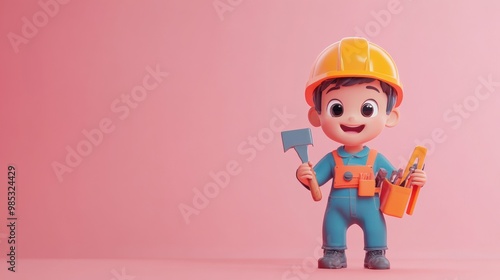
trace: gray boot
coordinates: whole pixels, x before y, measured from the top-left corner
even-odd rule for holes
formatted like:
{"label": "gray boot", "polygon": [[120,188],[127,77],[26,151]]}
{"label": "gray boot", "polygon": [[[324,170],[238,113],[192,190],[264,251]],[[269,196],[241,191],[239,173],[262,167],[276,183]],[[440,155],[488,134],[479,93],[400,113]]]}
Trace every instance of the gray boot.
{"label": "gray boot", "polygon": [[320,258],[318,261],[318,268],[334,269],[345,268],[347,267],[346,257],[345,252],[345,250],[335,250],[325,249],[324,252],[324,257]]}
{"label": "gray boot", "polygon": [[389,260],[385,257],[385,250],[374,250],[370,251],[367,251],[365,256],[364,263],[364,267],[370,269],[388,269],[390,268],[390,264]]}

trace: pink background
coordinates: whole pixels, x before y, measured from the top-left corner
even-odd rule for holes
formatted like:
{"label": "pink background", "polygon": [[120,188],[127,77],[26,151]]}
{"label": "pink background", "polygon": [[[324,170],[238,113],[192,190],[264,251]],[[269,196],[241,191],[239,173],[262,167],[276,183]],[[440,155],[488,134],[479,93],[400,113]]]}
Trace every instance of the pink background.
{"label": "pink background", "polygon": [[[499,4],[483,1],[261,1],[220,0],[230,8],[219,16],[213,5],[216,1],[74,1],[58,5],[59,11],[24,44],[14,47],[7,36],[11,32],[22,36],[23,16],[33,23],[33,15],[43,10],[38,1],[0,1],[0,81],[2,96],[0,115],[0,181],[6,182],[8,163],[18,168],[18,254],[24,258],[242,258],[301,258],[311,255],[318,242],[326,200],[315,203],[294,177],[300,159],[291,151],[284,154],[277,126],[282,130],[309,127],[303,90],[312,62],[324,47],[346,36],[361,35],[357,30],[363,30],[368,38],[388,51],[397,62],[405,92],[400,125],[384,132],[368,145],[380,151],[399,167],[417,144],[425,144],[430,148],[426,166],[429,181],[422,192],[414,215],[399,219],[388,217],[390,255],[392,259],[419,257],[484,258],[497,257],[500,250],[497,208],[500,191],[498,172],[500,150],[495,148],[500,110],[500,57]],[[58,179],[52,167],[53,162],[65,163],[67,145],[73,149],[86,138],[81,132],[99,128],[99,121],[109,118],[114,127],[78,166]],[[143,82],[148,66],[170,73],[123,120],[110,106]],[[207,204],[185,222],[179,205],[193,206],[194,194],[215,181],[209,174],[224,171],[227,164],[238,165],[226,187],[213,189]],[[313,128],[314,146],[308,150],[313,163],[338,146]],[[348,236],[349,255],[361,258],[363,245],[359,228],[352,227]],[[489,77],[494,83],[489,90],[482,85],[480,99],[474,95],[476,88]],[[285,110],[289,116],[285,122],[278,121],[276,113]],[[6,209],[6,189],[0,192],[1,209]],[[465,102],[465,115],[454,112]],[[6,239],[0,239],[0,250],[5,253]],[[253,136],[259,139],[256,147],[251,144]],[[0,232],[5,238],[6,228],[2,225]],[[1,210],[1,222],[7,211]],[[329,187],[322,190],[326,197]]]}

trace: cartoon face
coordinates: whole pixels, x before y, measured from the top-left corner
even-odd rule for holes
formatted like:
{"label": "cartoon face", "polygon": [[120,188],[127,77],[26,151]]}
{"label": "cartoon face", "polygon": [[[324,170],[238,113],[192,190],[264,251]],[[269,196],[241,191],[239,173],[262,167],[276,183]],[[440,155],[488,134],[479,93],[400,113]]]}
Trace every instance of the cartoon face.
{"label": "cartoon face", "polygon": [[319,117],[320,124],[325,134],[331,139],[347,146],[353,146],[362,145],[378,136],[385,126],[393,126],[397,123],[398,115],[397,111],[393,111],[388,115],[386,114],[387,102],[387,96],[382,90],[379,81],[375,80],[373,82],[358,84],[336,88],[334,84],[326,88],[322,93],[322,103],[321,113]]}

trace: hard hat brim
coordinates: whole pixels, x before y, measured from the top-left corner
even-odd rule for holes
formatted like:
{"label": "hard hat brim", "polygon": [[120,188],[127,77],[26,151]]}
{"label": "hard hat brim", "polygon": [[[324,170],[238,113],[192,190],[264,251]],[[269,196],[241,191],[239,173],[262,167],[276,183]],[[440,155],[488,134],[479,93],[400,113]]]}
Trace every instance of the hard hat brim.
{"label": "hard hat brim", "polygon": [[318,86],[324,81],[329,79],[342,78],[370,78],[381,81],[385,82],[394,88],[396,96],[396,102],[395,107],[399,107],[402,101],[403,97],[403,92],[402,88],[394,78],[379,73],[375,75],[372,73],[359,73],[359,71],[354,72],[342,71],[343,72],[335,71],[331,71],[322,75],[316,76],[316,81],[312,82],[313,83],[308,82],[305,93],[306,100],[307,104],[314,107],[313,96],[314,89]]}

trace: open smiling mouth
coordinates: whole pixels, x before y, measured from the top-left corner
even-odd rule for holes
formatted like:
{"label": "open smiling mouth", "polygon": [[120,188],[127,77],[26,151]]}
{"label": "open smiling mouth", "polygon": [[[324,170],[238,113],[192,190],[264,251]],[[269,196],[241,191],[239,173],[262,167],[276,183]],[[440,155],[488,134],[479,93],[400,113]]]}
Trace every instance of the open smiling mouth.
{"label": "open smiling mouth", "polygon": [[343,131],[346,132],[358,133],[362,131],[364,129],[365,125],[353,126],[349,126],[343,125],[341,124],[340,126]]}

